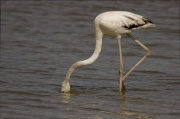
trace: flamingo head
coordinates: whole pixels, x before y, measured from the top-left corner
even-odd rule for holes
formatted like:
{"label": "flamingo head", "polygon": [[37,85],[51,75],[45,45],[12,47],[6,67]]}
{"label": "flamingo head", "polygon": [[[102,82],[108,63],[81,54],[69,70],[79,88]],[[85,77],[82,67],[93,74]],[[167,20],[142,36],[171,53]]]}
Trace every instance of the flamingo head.
{"label": "flamingo head", "polygon": [[64,81],[62,85],[61,90],[62,93],[66,93],[70,91],[70,87],[69,82]]}

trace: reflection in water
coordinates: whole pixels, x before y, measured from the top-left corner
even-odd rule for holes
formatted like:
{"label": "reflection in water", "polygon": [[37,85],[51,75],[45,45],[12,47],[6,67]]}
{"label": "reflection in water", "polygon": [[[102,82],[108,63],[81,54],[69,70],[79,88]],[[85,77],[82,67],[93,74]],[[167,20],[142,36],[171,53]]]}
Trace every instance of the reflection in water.
{"label": "reflection in water", "polygon": [[120,108],[122,111],[124,107],[128,102],[128,98],[125,94],[124,92],[123,96],[120,91],[120,95],[122,96],[122,101],[120,101]]}
{"label": "reflection in water", "polygon": [[[87,91],[82,91],[82,88],[85,89],[87,88],[83,88],[83,86],[72,86],[73,90],[72,88],[69,92],[65,93],[61,93],[63,99],[62,102],[67,103],[70,101],[70,96],[79,96],[77,95],[88,93]],[[80,88],[78,91],[77,88]],[[80,90],[80,91],[79,92],[79,90]]]}
{"label": "reflection in water", "polygon": [[[124,92],[123,96],[121,92],[120,95],[119,103],[120,101],[119,108],[120,106],[120,111],[108,110],[104,109],[106,108],[101,109],[95,108],[96,109],[91,108],[91,110],[101,110],[101,111],[106,113],[108,114],[112,114],[121,115],[123,118],[123,116],[127,117],[138,118],[151,119],[153,119],[148,116],[143,114],[142,114],[137,111],[127,111],[126,108],[125,108],[129,101],[128,100],[128,96],[126,96]],[[73,99],[75,95],[76,96],[80,97],[85,94],[84,92],[76,90],[78,88],[80,87],[78,86],[73,86],[73,88],[77,88],[76,89],[72,89],[69,93],[61,93],[62,95],[63,100],[61,101],[64,103],[69,103],[71,99],[70,98],[71,95]],[[104,116],[101,116],[98,114],[96,115],[94,115],[87,118],[88,119],[107,119],[102,117]],[[90,93],[89,94],[92,92],[88,91],[90,92],[86,92],[87,94]],[[104,90],[106,90],[106,88],[101,88]],[[76,102],[72,102],[71,100],[71,103],[78,103]],[[101,105],[104,103],[99,103],[99,105]],[[101,99],[99,100],[103,101],[103,99]],[[97,93],[99,92],[95,92],[93,93]],[[99,98],[102,97],[100,96],[99,96]],[[83,87],[81,86],[80,86],[81,88]],[[94,89],[92,88],[91,88],[92,90]],[[88,90],[87,88],[86,90]],[[102,94],[98,94],[100,95]],[[89,108],[90,110],[90,107]]]}
{"label": "reflection in water", "polygon": [[62,102],[67,103],[69,102],[70,96],[72,94],[66,93],[61,93],[63,98]]}

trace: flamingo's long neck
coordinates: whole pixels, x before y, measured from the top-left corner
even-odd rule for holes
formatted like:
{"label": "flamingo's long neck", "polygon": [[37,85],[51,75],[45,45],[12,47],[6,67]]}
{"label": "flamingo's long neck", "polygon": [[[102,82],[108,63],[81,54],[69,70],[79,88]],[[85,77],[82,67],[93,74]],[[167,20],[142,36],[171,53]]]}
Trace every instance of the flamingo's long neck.
{"label": "flamingo's long neck", "polygon": [[95,36],[96,40],[96,43],[94,52],[90,58],[82,61],[79,61],[73,64],[69,69],[67,73],[64,81],[68,83],[71,75],[74,70],[75,69],[82,66],[92,64],[98,57],[101,51],[102,45],[102,37],[103,37],[102,33],[98,32],[98,34],[96,29],[96,36],[95,34],[96,38]]}

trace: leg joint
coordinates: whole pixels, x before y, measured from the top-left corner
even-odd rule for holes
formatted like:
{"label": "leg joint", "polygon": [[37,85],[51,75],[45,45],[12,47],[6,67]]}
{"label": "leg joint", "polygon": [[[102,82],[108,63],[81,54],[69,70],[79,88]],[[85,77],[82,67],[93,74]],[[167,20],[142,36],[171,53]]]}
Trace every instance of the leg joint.
{"label": "leg joint", "polygon": [[121,64],[119,71],[122,72],[123,70],[123,66]]}
{"label": "leg joint", "polygon": [[151,52],[148,48],[146,51],[148,52],[146,53],[148,57],[149,55],[150,57]]}
{"label": "leg joint", "polygon": [[119,74],[122,74],[123,72],[123,68],[120,68],[119,70]]}

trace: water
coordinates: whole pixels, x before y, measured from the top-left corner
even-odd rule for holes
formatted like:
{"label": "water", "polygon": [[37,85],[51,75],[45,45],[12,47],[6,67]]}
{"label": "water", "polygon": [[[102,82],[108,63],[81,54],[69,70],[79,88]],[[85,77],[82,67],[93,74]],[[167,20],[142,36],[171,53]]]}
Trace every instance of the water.
{"label": "water", "polygon": [[[133,119],[176,119],[180,118],[179,74],[179,4],[178,0],[170,1],[139,1],[130,0],[126,1],[68,1],[64,2],[56,1],[1,1],[1,70],[0,89],[1,93],[0,100],[0,118],[5,119],[45,119]],[[104,37],[102,51],[100,56],[97,61],[91,65],[82,67],[74,71],[70,80],[71,88],[71,93],[67,94],[61,94],[60,89],[67,70],[75,62],[90,57],[94,49],[95,40],[94,39],[94,26],[93,22],[95,17],[99,14],[106,11],[112,11],[115,10],[121,10],[133,12],[137,14],[143,15],[150,19],[156,24],[156,28],[134,31],[132,35],[137,38],[151,50],[152,54],[139,66],[125,79],[126,92],[123,96],[119,94],[118,80],[119,56],[117,40],[113,37]],[[124,65],[124,72],[127,72],[146,52],[130,39],[123,35],[122,41],[122,45]]]}

